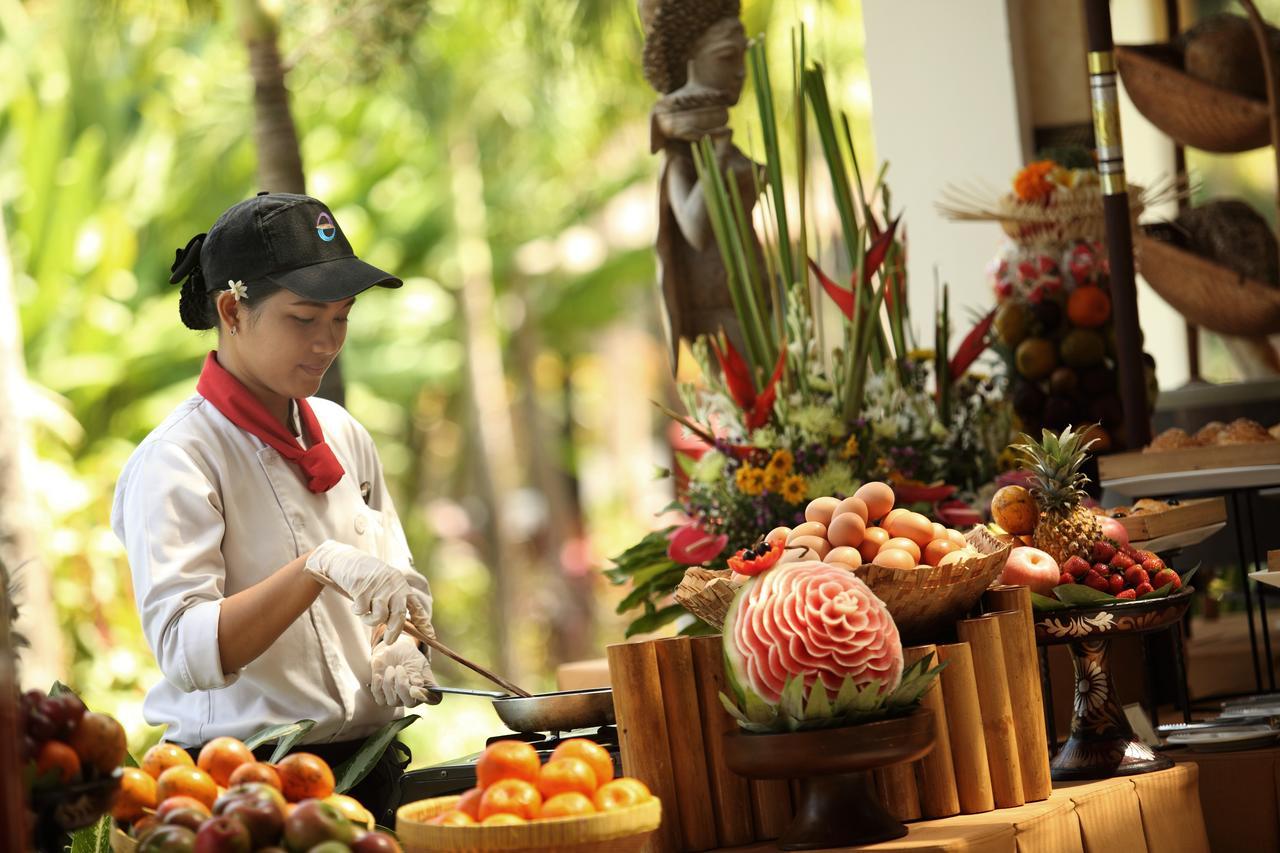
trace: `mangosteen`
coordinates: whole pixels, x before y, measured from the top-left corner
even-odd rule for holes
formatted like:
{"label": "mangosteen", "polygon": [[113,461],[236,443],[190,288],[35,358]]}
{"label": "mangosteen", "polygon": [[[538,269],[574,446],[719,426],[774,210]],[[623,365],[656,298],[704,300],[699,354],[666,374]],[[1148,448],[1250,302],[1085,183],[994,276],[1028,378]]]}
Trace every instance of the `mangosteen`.
{"label": "mangosteen", "polygon": [[1052,395],[1046,401],[1044,407],[1044,422],[1046,427],[1055,431],[1061,430],[1073,421],[1077,412],[1076,402],[1070,397],[1058,395]]}
{"label": "mangosteen", "polygon": [[1083,393],[1089,396],[1096,396],[1106,394],[1114,390],[1116,386],[1116,377],[1111,369],[1101,365],[1097,365],[1079,372],[1080,388]]}
{"label": "mangosteen", "polygon": [[1074,394],[1079,386],[1079,379],[1076,371],[1068,367],[1059,367],[1053,371],[1049,379],[1049,385],[1051,393],[1067,396]]}
{"label": "mangosteen", "polygon": [[1042,415],[1045,403],[1045,395],[1036,382],[1016,382],[1013,389],[1012,400],[1013,408],[1016,414],[1025,421],[1038,420]]}
{"label": "mangosteen", "polygon": [[1051,336],[1057,332],[1062,323],[1064,314],[1061,304],[1048,298],[1032,306],[1032,314],[1036,322],[1040,327],[1041,336]]}

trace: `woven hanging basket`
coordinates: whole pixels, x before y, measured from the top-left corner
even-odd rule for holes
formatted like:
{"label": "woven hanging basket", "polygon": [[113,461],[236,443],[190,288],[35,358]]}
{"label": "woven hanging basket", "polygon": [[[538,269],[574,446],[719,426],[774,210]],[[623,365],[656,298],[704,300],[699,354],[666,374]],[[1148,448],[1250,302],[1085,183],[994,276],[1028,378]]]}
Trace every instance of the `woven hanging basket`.
{"label": "woven hanging basket", "polygon": [[1180,68],[1181,58],[1176,48],[1166,44],[1120,46],[1115,47],[1117,68],[1126,90],[1138,110],[1156,127],[1182,145],[1212,152],[1233,153],[1256,149],[1271,144],[1268,102],[1213,85],[1190,75]]}
{"label": "woven hanging basket", "polygon": [[1221,334],[1251,336],[1280,333],[1280,289],[1249,278],[1198,255],[1156,238],[1137,233],[1134,238],[1138,270],[1154,290],[1167,302],[1196,325]]}

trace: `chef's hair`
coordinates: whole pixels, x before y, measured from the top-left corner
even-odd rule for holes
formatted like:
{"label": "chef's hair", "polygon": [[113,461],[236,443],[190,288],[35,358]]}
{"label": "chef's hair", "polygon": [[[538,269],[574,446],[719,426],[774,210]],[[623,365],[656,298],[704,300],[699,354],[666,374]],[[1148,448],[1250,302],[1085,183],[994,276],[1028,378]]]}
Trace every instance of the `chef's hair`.
{"label": "chef's hair", "polygon": [[[193,330],[209,330],[217,327],[219,319],[216,303],[218,295],[224,288],[207,286],[199,260],[205,234],[200,234],[191,239],[183,249],[177,250],[175,261],[171,268],[170,284],[182,282],[179,304],[179,314],[184,325]],[[251,287],[250,297],[243,302],[250,313],[256,312],[267,299],[281,289],[279,285],[266,281],[255,281]]]}

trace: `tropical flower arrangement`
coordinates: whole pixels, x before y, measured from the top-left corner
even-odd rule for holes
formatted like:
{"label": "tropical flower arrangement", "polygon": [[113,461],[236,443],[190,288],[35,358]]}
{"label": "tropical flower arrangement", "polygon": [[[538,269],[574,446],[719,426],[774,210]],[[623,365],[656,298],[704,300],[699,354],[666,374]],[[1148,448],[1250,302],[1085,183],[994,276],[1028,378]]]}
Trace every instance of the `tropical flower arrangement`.
{"label": "tropical flower arrangement", "polygon": [[[796,183],[817,167],[829,175],[843,238],[830,247],[839,251],[823,262],[852,270],[847,287],[835,281],[811,255],[816,226],[806,220],[805,206],[788,205],[773,92],[768,78],[763,43],[754,42],[749,53],[766,157],[761,198],[764,240],[759,237],[735,184],[724,180],[709,139],[695,149],[695,159],[740,328],[739,347],[726,335],[699,338],[692,348],[701,379],[678,388],[685,412],[664,411],[703,443],[699,449],[677,455],[679,491],[674,506],[688,521],[653,533],[617,558],[606,574],[616,584],[633,584],[618,612],[644,608],[627,633],[654,631],[685,612],[668,598],[689,566],[725,568],[729,556],[754,543],[769,529],[802,523],[807,502],[818,496],[848,497],[867,479],[891,482],[901,505],[913,505],[953,526],[982,520],[963,495],[972,496],[997,474],[997,457],[1010,441],[1012,417],[999,382],[967,373],[986,347],[993,314],[981,318],[954,354],[948,355],[951,315],[946,287],[941,289],[931,350],[919,347],[909,322],[905,239],[893,214],[883,169],[867,193],[846,123],[833,118],[820,65],[806,61],[801,37],[794,74],[793,111],[807,135],[810,117],[822,152],[820,164],[809,163],[808,145],[795,145]],[[686,632],[708,630],[691,619]]]}

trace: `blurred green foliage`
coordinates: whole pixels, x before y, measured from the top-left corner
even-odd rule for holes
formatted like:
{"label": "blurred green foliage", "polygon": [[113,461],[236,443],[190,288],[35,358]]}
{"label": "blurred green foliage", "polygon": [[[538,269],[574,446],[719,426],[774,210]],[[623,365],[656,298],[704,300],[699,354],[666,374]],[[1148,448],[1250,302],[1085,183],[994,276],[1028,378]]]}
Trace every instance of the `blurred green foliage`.
{"label": "blurred green foliage", "polygon": [[[662,364],[649,387],[611,388],[599,341],[607,328],[638,327],[658,339],[650,228],[657,160],[648,154],[648,110],[655,98],[640,73],[641,36],[633,4],[575,0],[457,0],[308,3],[280,1],[280,31],[309,190],[332,206],[361,257],[404,276],[406,288],[361,299],[343,358],[349,407],[376,438],[414,551],[435,586],[439,632],[480,660],[494,659],[485,603],[490,578],[475,548],[465,391],[449,151],[460,139],[478,150],[502,346],[522,327],[537,330],[532,387],[518,388],[550,422],[557,447],[537,448],[517,434],[522,452],[549,452],[572,478],[582,457],[628,459],[592,412],[608,407],[609,395],[661,396]],[[135,755],[161,734],[142,723],[141,697],[159,675],[139,629],[126,561],[107,523],[116,475],[136,443],[193,389],[200,360],[216,339],[184,329],[177,318],[177,290],[165,284],[175,249],[256,188],[251,94],[245,49],[221,4],[80,0],[0,1],[0,198],[12,252],[31,392],[24,404],[38,427],[39,468],[30,489],[49,519],[44,551],[52,571],[60,626],[73,645],[68,680],[89,702],[126,723]],[[862,64],[860,10],[854,1],[773,3],[747,2],[747,27],[784,43],[798,16],[820,35],[813,40],[851,100],[859,146],[869,145],[869,103]],[[449,700],[407,733],[420,763],[469,751],[500,726],[485,701]],[[585,531],[592,554],[614,553],[651,527],[664,499],[640,506],[607,488],[584,499]],[[540,687],[549,687],[553,658],[534,648]],[[517,640],[536,645],[547,635],[534,616]],[[605,620],[597,644],[622,636],[619,624]],[[663,419],[655,415],[640,433],[658,439]],[[739,108],[743,140],[751,147],[750,114]],[[457,684],[464,674],[441,664],[439,675]],[[542,555],[541,564],[559,568],[558,554]],[[649,444],[629,450],[649,458]],[[656,343],[641,354],[660,358]]]}

